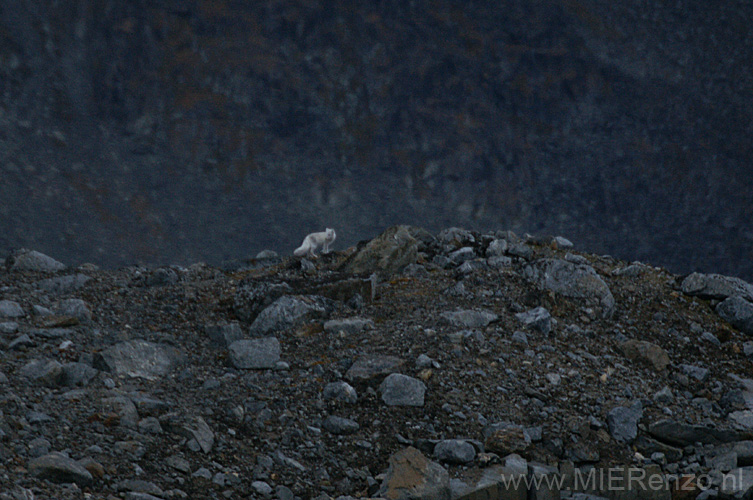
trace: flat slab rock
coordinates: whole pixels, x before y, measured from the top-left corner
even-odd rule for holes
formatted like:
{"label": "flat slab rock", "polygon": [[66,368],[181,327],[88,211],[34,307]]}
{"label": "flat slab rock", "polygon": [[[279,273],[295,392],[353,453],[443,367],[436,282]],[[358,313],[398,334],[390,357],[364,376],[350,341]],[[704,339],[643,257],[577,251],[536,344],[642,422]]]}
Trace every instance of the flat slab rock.
{"label": "flat slab rock", "polygon": [[393,356],[379,355],[362,356],[353,363],[346,373],[345,378],[352,381],[366,381],[384,376],[399,371],[404,364],[404,360]]}
{"label": "flat slab rock", "polygon": [[465,310],[458,310],[460,311],[445,312],[440,315],[446,321],[453,326],[461,328],[482,328],[497,320],[499,316],[489,311]]}
{"label": "flat slab rock", "polygon": [[707,427],[699,425],[693,425],[675,421],[670,419],[664,419],[649,425],[648,431],[650,435],[663,442],[682,447],[700,442],[706,444],[717,444],[735,442],[750,439],[753,433],[749,432],[743,432],[731,429],[720,429],[713,427]]}
{"label": "flat slab rock", "polygon": [[116,344],[96,354],[93,363],[95,368],[118,375],[127,375],[132,377],[151,378],[160,377],[168,374],[182,361],[183,357],[177,349],[171,346],[154,343],[139,339]]}
{"label": "flat slab rock", "polygon": [[722,300],[734,296],[740,296],[750,301],[753,301],[753,285],[739,278],[715,274],[692,273],[685,278],[681,284],[681,288],[684,294],[705,298]]}
{"label": "flat slab rock", "polygon": [[317,296],[296,296],[284,295],[260,312],[249,329],[251,336],[264,336],[274,332],[298,326],[309,320],[326,317],[331,311],[333,307],[331,300]]}
{"label": "flat slab rock", "polygon": [[30,461],[28,468],[30,473],[37,477],[58,483],[74,483],[81,487],[90,485],[93,481],[93,477],[89,471],[76,461],[61,454],[57,453],[51,453],[36,458]]}

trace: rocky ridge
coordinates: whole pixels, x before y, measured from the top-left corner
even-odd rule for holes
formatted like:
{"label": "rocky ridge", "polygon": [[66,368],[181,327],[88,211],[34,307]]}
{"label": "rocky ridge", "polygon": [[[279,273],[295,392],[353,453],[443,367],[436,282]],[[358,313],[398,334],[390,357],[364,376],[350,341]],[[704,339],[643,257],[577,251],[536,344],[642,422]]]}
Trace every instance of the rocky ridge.
{"label": "rocky ridge", "polygon": [[[0,499],[45,498],[171,499],[176,498],[417,498],[435,499],[582,498],[748,498],[753,492],[753,392],[752,365],[753,286],[736,278],[710,274],[674,275],[661,268],[578,251],[566,238],[518,236],[506,230],[486,234],[451,228],[434,235],[415,227],[397,226],[368,242],[311,260],[265,254],[220,269],[203,264],[105,271],[89,263],[73,269],[39,252],[21,250],[7,258],[0,277]],[[627,475],[635,469],[669,487],[647,491],[614,491],[577,482],[585,473],[609,469]],[[528,479],[559,478],[561,483],[510,486],[503,481],[516,476]]]}

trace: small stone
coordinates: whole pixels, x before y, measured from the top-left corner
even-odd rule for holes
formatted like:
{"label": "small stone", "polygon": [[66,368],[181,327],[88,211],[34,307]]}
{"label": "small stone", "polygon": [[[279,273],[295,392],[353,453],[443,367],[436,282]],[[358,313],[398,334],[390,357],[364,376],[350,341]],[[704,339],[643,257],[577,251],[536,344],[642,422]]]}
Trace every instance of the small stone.
{"label": "small stone", "polygon": [[401,374],[394,373],[386,377],[379,387],[383,401],[390,406],[414,406],[419,407],[424,405],[424,398],[426,387],[424,383],[417,379]]}
{"label": "small stone", "polygon": [[501,456],[506,456],[510,454],[525,451],[531,444],[531,438],[525,431],[523,426],[506,422],[500,422],[490,425],[484,429],[485,440],[484,445],[486,450],[497,454]]}
{"label": "small stone", "polygon": [[700,382],[703,382],[707,380],[709,376],[709,370],[705,368],[700,367],[693,365],[685,364],[681,364],[680,368],[683,373],[689,377],[693,378]]}
{"label": "small stone", "polygon": [[107,372],[149,379],[163,376],[169,373],[182,361],[182,357],[176,348],[162,344],[158,344],[139,339],[116,344],[94,355],[94,368]]}
{"label": "small stone", "polygon": [[464,247],[452,252],[448,256],[453,263],[457,265],[461,264],[476,257],[475,253],[472,247]]}
{"label": "small stone", "polygon": [[12,322],[4,322],[0,323],[0,333],[5,334],[12,334],[17,332],[18,330],[18,323],[16,322],[10,321]]}
{"label": "small stone", "polygon": [[271,486],[265,482],[261,481],[253,481],[251,484],[251,488],[258,494],[267,497],[272,494],[273,490]]}
{"label": "small stone", "polygon": [[492,322],[498,320],[498,315],[495,314],[488,311],[464,310],[449,312],[445,312],[441,314],[442,318],[453,326],[466,329],[481,328],[486,326]]}
{"label": "small stone", "polygon": [[322,425],[324,429],[332,434],[339,435],[345,435],[352,434],[358,431],[360,428],[359,424],[353,420],[341,417],[334,416],[330,416],[325,419]]}
{"label": "small stone", "polygon": [[486,253],[486,257],[494,257],[503,256],[506,252],[508,248],[508,242],[504,239],[496,239],[491,242],[487,248]]}
{"label": "small stone", "polygon": [[213,344],[220,347],[227,347],[234,342],[243,338],[243,332],[239,324],[235,323],[224,323],[220,324],[205,325],[205,332]]}
{"label": "small stone", "polygon": [[614,439],[620,442],[630,443],[637,437],[638,429],[637,425],[643,415],[643,410],[641,402],[637,402],[630,407],[619,406],[612,409],[607,416],[607,422],[610,433]]}
{"label": "small stone", "polygon": [[11,318],[19,318],[25,316],[25,314],[20,304],[14,301],[8,300],[0,300],[0,317]]}
{"label": "small stone", "polygon": [[671,390],[668,386],[664,386],[661,390],[656,392],[653,397],[654,401],[658,403],[668,404],[674,402],[674,396]]}
{"label": "small stone", "polygon": [[333,334],[342,332],[349,336],[360,332],[366,329],[370,329],[374,327],[374,322],[369,319],[355,317],[351,318],[332,320],[326,321],[323,326],[326,333]]}
{"label": "small stone", "polygon": [[393,373],[399,370],[404,364],[403,360],[394,356],[376,355],[368,355],[360,358],[349,368],[344,377],[352,381],[365,382],[369,380]]}
{"label": "small stone", "polygon": [[442,466],[429,460],[416,448],[408,447],[392,455],[389,460],[389,467],[379,490],[376,495],[380,498],[426,500],[450,500],[449,474]]}
{"label": "small stone", "polygon": [[333,382],[326,385],[323,391],[322,396],[324,400],[336,400],[352,404],[357,403],[357,392],[351,385],[343,381],[336,381],[338,382]]}
{"label": "small stone", "polygon": [[516,318],[529,328],[540,332],[546,335],[550,333],[552,319],[548,310],[543,307],[538,307],[528,311],[516,314]]}
{"label": "small stone", "polygon": [[515,343],[525,346],[529,345],[526,333],[522,331],[515,331],[512,335],[511,340]]}
{"label": "small stone", "polygon": [[668,355],[664,349],[657,345],[649,342],[632,339],[623,343],[620,347],[624,355],[632,361],[642,363],[651,366],[658,371],[662,371],[671,363]]}
{"label": "small stone", "polygon": [[441,462],[456,464],[465,464],[473,461],[476,455],[476,451],[473,445],[465,440],[453,439],[441,441],[434,447],[434,457]]}
{"label": "small stone", "polygon": [[80,299],[68,299],[62,301],[57,304],[56,311],[59,315],[73,317],[77,319],[82,323],[91,320],[92,316],[92,312],[84,301]]}

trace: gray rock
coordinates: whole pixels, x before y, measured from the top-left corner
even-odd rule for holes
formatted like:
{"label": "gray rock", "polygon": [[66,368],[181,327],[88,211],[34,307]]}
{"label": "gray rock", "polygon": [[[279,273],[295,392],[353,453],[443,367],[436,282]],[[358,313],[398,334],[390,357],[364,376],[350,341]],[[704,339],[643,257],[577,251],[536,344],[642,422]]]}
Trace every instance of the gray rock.
{"label": "gray rock", "polygon": [[534,282],[542,288],[551,290],[566,297],[586,300],[588,302],[595,302],[602,307],[602,317],[609,317],[613,314],[615,305],[614,298],[608,286],[591,266],[580,264],[576,264],[559,259],[543,259],[525,268],[524,274],[526,278]]}
{"label": "gray rock", "polygon": [[292,296],[284,295],[260,312],[249,328],[250,336],[265,336],[274,332],[299,326],[311,320],[326,317],[333,309],[332,301],[323,297],[315,296]]}
{"label": "gray rock", "polygon": [[464,310],[449,312],[445,312],[441,314],[442,318],[453,326],[461,328],[473,329],[474,328],[481,328],[486,326],[492,322],[498,319],[497,315],[488,311]]}
{"label": "gray rock", "polygon": [[61,301],[56,305],[55,310],[59,315],[74,317],[83,323],[91,320],[92,316],[92,312],[86,303],[80,299],[71,298]]}
{"label": "gray rock", "polygon": [[0,322],[0,334],[12,334],[18,332],[18,323],[14,321],[7,322]]}
{"label": "gray rock", "polygon": [[149,342],[139,339],[119,343],[95,354],[93,366],[97,369],[119,375],[127,375],[131,377],[139,377],[149,379],[160,377],[168,374],[172,371],[182,362],[183,358],[179,351],[171,346]]}
{"label": "gray rock", "polygon": [[572,248],[574,245],[570,240],[561,236],[555,236],[553,240],[559,248],[565,249],[568,248]]}
{"label": "gray rock", "polygon": [[671,390],[668,386],[664,386],[661,390],[656,392],[653,396],[653,400],[658,403],[667,404],[674,402],[674,395]]}
{"label": "gray rock", "polygon": [[511,339],[513,343],[519,344],[524,346],[528,346],[529,345],[527,336],[525,332],[521,331],[515,331],[512,335]]}
{"label": "gray rock", "polygon": [[254,481],[251,483],[251,487],[254,492],[265,497],[270,497],[273,491],[271,486],[265,482],[261,481]]}
{"label": "gray rock", "polygon": [[347,335],[352,335],[360,332],[366,329],[370,329],[374,327],[374,323],[372,320],[363,318],[353,317],[354,318],[339,319],[326,321],[323,326],[325,331],[330,334],[343,332]]}
{"label": "gray rock", "polygon": [[167,431],[184,437],[190,440],[189,443],[189,448],[192,440],[195,446],[195,451],[200,450],[205,453],[211,452],[215,442],[215,437],[212,430],[202,416],[188,416],[171,413],[162,416],[159,420],[161,426]]}
{"label": "gray rock", "polygon": [[326,385],[323,391],[322,396],[324,400],[336,400],[352,404],[357,403],[357,392],[351,385],[343,381],[336,381],[338,382],[333,382]]}
{"label": "gray rock", "polygon": [[402,275],[404,276],[418,278],[424,278],[429,276],[429,273],[425,266],[420,264],[408,264],[402,271]]}
{"label": "gray rock", "polygon": [[465,440],[455,439],[440,441],[434,448],[434,457],[441,462],[456,464],[465,464],[473,461],[476,455],[476,451],[473,445]]}
{"label": "gray rock", "polygon": [[388,470],[376,496],[396,500],[450,500],[449,473],[437,463],[429,460],[416,448],[408,447],[396,453],[390,457]]}
{"label": "gray rock", "polygon": [[41,289],[52,295],[67,294],[81,289],[91,278],[86,275],[78,273],[73,275],[62,276],[45,279],[37,282],[36,286]]}
{"label": "gray rock", "polygon": [[185,474],[188,474],[191,470],[191,466],[189,461],[179,456],[175,455],[172,455],[166,459],[166,463],[168,466]]}
{"label": "gray rock", "polygon": [[491,242],[487,248],[485,253],[487,257],[494,257],[503,256],[506,252],[508,248],[508,242],[504,239],[496,239]]}
{"label": "gray rock", "polygon": [[753,335],[753,303],[752,303],[740,296],[733,296],[725,299],[716,306],[716,312],[725,320],[745,334],[749,335]]}
{"label": "gray rock", "polygon": [[266,337],[257,339],[239,340],[232,343],[228,348],[230,361],[236,368],[243,369],[272,369],[280,358],[281,349],[279,341],[274,337]]}
{"label": "gray rock", "polygon": [[53,272],[60,271],[66,269],[65,265],[50,257],[35,250],[21,249],[16,252],[7,258],[5,264],[8,269],[12,271],[24,271]]}
{"label": "gray rock", "polygon": [[265,250],[260,251],[255,257],[255,259],[263,260],[268,259],[275,259],[279,257],[278,253],[272,250],[265,249]]}
{"label": "gray rock", "polygon": [[459,265],[467,261],[474,259],[476,255],[472,247],[464,247],[450,253],[448,256],[449,258],[454,264]]}
{"label": "gray rock", "polygon": [[345,375],[345,378],[352,381],[359,381],[363,382],[397,372],[404,364],[403,360],[394,356],[376,355],[368,355],[360,358],[349,368]]}
{"label": "gray rock", "polygon": [[357,432],[360,428],[359,424],[355,421],[350,419],[336,416],[328,416],[324,421],[322,425],[325,430],[332,434],[339,435],[348,435]]}
{"label": "gray rock", "polygon": [[723,498],[736,499],[748,499],[753,491],[753,467],[748,466],[735,469],[724,475],[721,482],[720,493]]}
{"label": "gray rock", "polygon": [[524,243],[517,243],[510,245],[507,251],[508,254],[514,256],[522,258],[528,260],[533,256],[533,249],[528,245]]}
{"label": "gray rock", "polygon": [[632,339],[621,343],[620,348],[626,358],[632,361],[653,367],[656,371],[662,371],[671,363],[668,355],[664,349],[657,345],[646,341],[640,341]]}
{"label": "gray rock", "polygon": [[496,269],[501,269],[509,267],[512,265],[512,258],[505,256],[495,256],[487,258],[487,263],[489,267]]}
{"label": "gray rock", "polygon": [[707,380],[709,376],[709,370],[705,368],[700,367],[693,365],[686,364],[682,364],[678,366],[682,372],[689,377],[693,378],[699,382],[703,382]]}
{"label": "gray rock", "polygon": [[382,399],[388,406],[414,406],[419,407],[424,405],[424,398],[426,387],[424,383],[417,379],[402,374],[394,373],[385,378],[379,387]]}
{"label": "gray rock", "polygon": [[18,336],[7,345],[7,349],[10,351],[22,348],[23,347],[30,347],[34,345],[34,342],[28,334],[22,334]]}
{"label": "gray rock", "polygon": [[613,408],[607,415],[607,422],[611,436],[619,442],[630,443],[637,437],[638,429],[637,425],[643,415],[643,410],[641,402],[637,402],[629,407],[625,407],[621,406]]}
{"label": "gray rock", "polygon": [[44,359],[40,360],[32,360],[20,369],[20,374],[25,377],[35,382],[50,386],[57,386],[62,385],[64,381],[64,377],[62,364],[55,360]]}
{"label": "gray rock", "polygon": [[0,300],[0,317],[11,318],[19,318],[25,316],[23,309],[20,304],[14,301],[8,300]]}
{"label": "gray rock", "polygon": [[456,227],[452,227],[442,230],[437,236],[437,241],[444,245],[448,245],[457,247],[466,246],[475,242],[476,241],[471,231]]}
{"label": "gray rock", "polygon": [[139,418],[138,412],[133,402],[128,397],[122,396],[116,396],[102,399],[101,404],[106,413],[117,415],[119,419],[118,423],[122,426],[131,429],[136,429],[138,424]]}
{"label": "gray rock", "polygon": [[370,241],[342,266],[346,272],[354,274],[369,274],[376,273],[382,276],[388,276],[398,272],[407,266],[417,261],[419,241],[412,235],[418,228],[400,225],[391,227],[386,230],[380,235]]}
{"label": "gray rock", "polygon": [[40,337],[48,339],[59,339],[67,337],[69,338],[75,333],[72,329],[66,328],[45,328],[41,329],[32,329],[29,333],[35,337]]}
{"label": "gray rock", "polygon": [[282,296],[290,294],[294,291],[287,283],[273,283],[249,281],[241,284],[238,289],[233,298],[233,309],[237,317],[243,321],[248,322],[253,322],[260,312]]}
{"label": "gray rock", "polygon": [[163,500],[162,497],[157,496],[147,493],[131,491],[125,493],[124,500]]}
{"label": "gray rock", "polygon": [[67,363],[62,366],[63,376],[62,383],[68,387],[81,386],[85,386],[89,384],[94,377],[98,374],[98,370],[85,363],[77,362],[72,363]]}
{"label": "gray rock", "polygon": [[736,296],[740,296],[750,301],[753,301],[753,285],[750,284],[738,278],[716,274],[712,274],[692,273],[684,279],[681,285],[681,289],[685,294],[704,298],[724,300],[729,297]]}
{"label": "gray rock", "polygon": [[235,323],[224,323],[220,324],[205,325],[205,332],[213,344],[220,347],[227,347],[234,342],[243,338],[243,332],[239,324]]}
{"label": "gray rock", "polygon": [[91,473],[76,461],[58,453],[52,453],[30,460],[28,468],[30,473],[36,477],[58,483],[74,483],[81,487],[89,486],[93,481]]}
{"label": "gray rock", "polygon": [[546,335],[550,333],[551,329],[552,318],[548,310],[543,307],[538,307],[527,311],[516,314],[516,318],[528,327],[536,331],[538,331]]}
{"label": "gray rock", "polygon": [[727,418],[733,424],[735,428],[747,431],[753,431],[753,411],[745,409],[745,410],[734,411],[729,414]]}
{"label": "gray rock", "polygon": [[742,441],[746,438],[746,434],[733,429],[720,429],[717,427],[707,427],[700,425],[693,425],[668,419],[664,419],[653,423],[648,426],[648,432],[657,439],[666,443],[681,447],[692,445],[699,442],[706,444],[716,444],[727,443],[737,441]]}

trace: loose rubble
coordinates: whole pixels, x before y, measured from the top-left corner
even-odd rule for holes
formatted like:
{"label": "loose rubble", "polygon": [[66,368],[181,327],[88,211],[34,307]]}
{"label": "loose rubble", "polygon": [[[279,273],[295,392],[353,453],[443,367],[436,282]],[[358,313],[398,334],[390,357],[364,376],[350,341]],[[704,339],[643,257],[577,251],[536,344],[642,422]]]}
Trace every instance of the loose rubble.
{"label": "loose rubble", "polygon": [[[276,498],[282,500],[317,498],[461,499],[558,498],[748,498],[753,492],[753,398],[750,285],[736,278],[697,274],[681,277],[653,267],[580,252],[563,238],[519,237],[509,232],[483,234],[451,227],[435,237],[418,228],[399,226],[356,248],[327,254],[304,265],[302,258],[273,256],[226,270],[198,264],[185,268],[69,269],[46,256],[28,251],[10,257],[0,272],[0,498],[38,498]],[[626,478],[636,470],[673,488],[617,494],[600,483],[578,484],[588,473],[613,469]],[[554,485],[506,484],[514,478],[563,481]]]}

